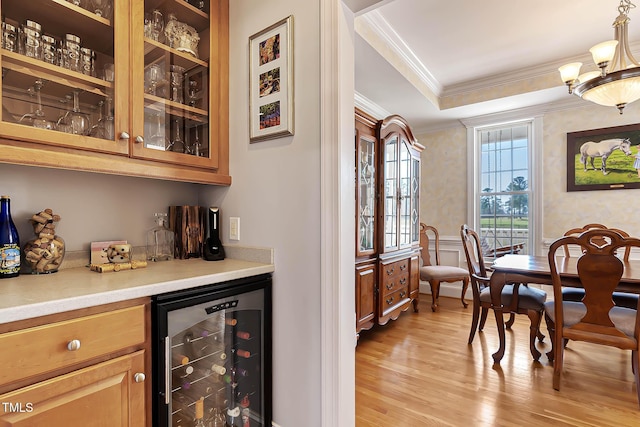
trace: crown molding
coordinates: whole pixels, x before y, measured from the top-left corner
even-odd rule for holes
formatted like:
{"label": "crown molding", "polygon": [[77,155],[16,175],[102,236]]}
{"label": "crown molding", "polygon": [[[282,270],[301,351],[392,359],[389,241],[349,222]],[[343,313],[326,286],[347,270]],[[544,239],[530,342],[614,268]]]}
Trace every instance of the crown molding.
{"label": "crown molding", "polygon": [[392,114],[377,104],[356,91],[354,94],[355,102],[355,106],[366,113],[377,119],[382,119],[391,115]]}
{"label": "crown molding", "polygon": [[356,18],[356,23],[355,30],[359,34],[366,40],[366,36],[358,29],[359,25],[365,26],[376,35],[392,50],[396,53],[406,67],[432,92],[439,97],[444,88],[441,85],[396,32],[388,22],[377,9]]}

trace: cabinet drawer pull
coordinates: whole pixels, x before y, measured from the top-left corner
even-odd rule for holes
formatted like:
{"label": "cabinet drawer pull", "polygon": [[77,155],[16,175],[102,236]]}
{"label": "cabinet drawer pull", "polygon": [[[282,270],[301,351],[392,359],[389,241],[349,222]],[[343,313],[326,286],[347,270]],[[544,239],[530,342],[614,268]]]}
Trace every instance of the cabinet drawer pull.
{"label": "cabinet drawer pull", "polygon": [[395,267],[391,267],[393,268],[389,269],[386,271],[388,275],[392,275],[394,273]]}
{"label": "cabinet drawer pull", "polygon": [[407,266],[407,264],[403,264],[401,265],[400,266],[400,270],[402,271],[406,270]]}
{"label": "cabinet drawer pull", "polygon": [[69,341],[67,345],[67,349],[70,351],[76,351],[80,349],[81,345],[81,344],[80,340],[76,339]]}
{"label": "cabinet drawer pull", "polygon": [[391,305],[393,303],[394,299],[394,298],[392,295],[390,298],[386,299],[386,303],[389,305]]}
{"label": "cabinet drawer pull", "polygon": [[395,283],[391,282],[387,284],[386,285],[387,290],[391,290],[394,286],[394,284]]}
{"label": "cabinet drawer pull", "polygon": [[406,277],[404,277],[399,280],[400,285],[404,285],[406,282]]}
{"label": "cabinet drawer pull", "polygon": [[144,373],[136,373],[134,376],[134,381],[137,383],[141,383],[145,381],[146,377]]}
{"label": "cabinet drawer pull", "polygon": [[400,298],[404,298],[406,296],[406,292],[405,291],[401,291],[403,292],[400,292]]}

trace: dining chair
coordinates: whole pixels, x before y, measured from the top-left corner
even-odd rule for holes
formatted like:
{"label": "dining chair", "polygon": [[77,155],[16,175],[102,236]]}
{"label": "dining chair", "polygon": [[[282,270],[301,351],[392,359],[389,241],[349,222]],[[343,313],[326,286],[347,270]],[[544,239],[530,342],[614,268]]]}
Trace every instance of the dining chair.
{"label": "dining chair", "polygon": [[[618,233],[624,237],[629,237],[628,233],[622,230],[615,228],[610,228],[602,224],[596,223],[590,223],[580,227],[571,229],[565,232],[563,236],[577,236],[586,231],[591,230],[612,230]],[[630,293],[620,292],[614,292],[612,296],[613,301],[618,306],[634,309],[638,306],[639,295]],[[562,292],[562,301],[582,301],[585,295],[585,289],[576,287],[563,287]],[[552,337],[554,328],[553,320],[545,313],[545,321],[548,331]],[[567,258],[571,257],[570,248],[572,245],[566,244],[562,246],[564,255]],[[627,247],[622,258],[625,262],[629,260],[630,252],[631,247]],[[554,350],[552,341],[552,349],[546,354],[551,362],[553,359]],[[563,346],[567,346],[569,339],[564,339]],[[599,243],[605,243],[603,240]]]}
{"label": "dining chair", "polygon": [[[433,226],[420,223],[420,240],[422,264],[420,268],[420,280],[429,282],[431,288],[432,300],[431,310],[435,312],[437,309],[439,301],[440,283],[443,282],[447,283],[462,282],[461,301],[465,309],[468,305],[464,299],[469,283],[469,273],[466,269],[459,267],[444,265],[441,264],[439,246],[440,243],[438,230]],[[435,264],[430,254],[430,241],[432,238],[435,258]]]}
{"label": "dining chair", "polygon": [[[563,340],[568,339],[615,347],[632,351],[632,369],[634,374],[639,405],[640,403],[640,346],[640,318],[637,305],[635,309],[618,306],[614,303],[613,294],[624,272],[625,264],[616,254],[616,250],[640,246],[640,239],[627,237],[611,229],[592,229],[582,233],[578,236],[566,236],[558,239],[550,245],[548,256],[555,300],[545,303],[545,312],[555,324],[553,335],[554,361],[553,388],[559,391],[564,359],[564,349]],[[582,301],[566,301],[562,299],[562,281],[558,271],[556,252],[566,245],[578,245],[583,251],[577,262],[577,271],[580,283],[586,292]]]}
{"label": "dining chair", "polygon": [[[490,276],[485,265],[479,235],[465,224],[462,224],[460,232],[471,280],[471,286],[473,294],[473,313],[471,329],[469,335],[468,344],[472,344],[476,331],[482,331],[484,327],[489,308],[493,308],[490,292]],[[509,329],[515,321],[515,314],[526,314],[529,318],[531,323],[529,340],[530,350],[535,361],[539,360],[541,354],[537,349],[535,343],[536,336],[541,342],[545,337],[540,330],[542,316],[547,295],[545,291],[517,283],[504,285],[501,296],[501,301],[504,313],[510,313],[510,320],[504,325]]]}

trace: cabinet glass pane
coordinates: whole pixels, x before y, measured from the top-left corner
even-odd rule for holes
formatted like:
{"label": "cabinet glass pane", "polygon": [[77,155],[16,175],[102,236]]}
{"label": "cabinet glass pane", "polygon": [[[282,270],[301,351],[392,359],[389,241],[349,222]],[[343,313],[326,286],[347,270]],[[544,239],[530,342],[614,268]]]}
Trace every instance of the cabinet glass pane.
{"label": "cabinet glass pane", "polygon": [[413,243],[418,243],[420,230],[419,222],[420,196],[419,192],[420,186],[420,160],[416,157],[412,157],[411,188],[411,211],[412,233],[411,239]]}
{"label": "cabinet glass pane", "polygon": [[376,183],[375,176],[375,142],[361,138],[358,147],[358,194],[359,201],[358,212],[359,252],[373,250],[374,244],[375,216],[375,187]]}
{"label": "cabinet glass pane", "polygon": [[398,208],[397,204],[398,196],[398,167],[397,163],[398,149],[398,138],[395,136],[385,143],[384,162],[384,242],[385,248],[398,247],[397,229],[398,225]]}
{"label": "cabinet glass pane", "polygon": [[209,61],[208,40],[209,19],[208,10],[209,2],[174,0],[159,2],[155,0],[146,0],[144,22],[144,147],[151,149],[202,157],[210,157],[209,128]]}
{"label": "cabinet glass pane", "polygon": [[411,243],[412,220],[411,187],[411,165],[411,155],[407,141],[403,139],[400,145],[399,178],[400,204],[399,208],[400,212],[399,225],[400,246],[405,246]]}
{"label": "cabinet glass pane", "polygon": [[[1,13],[3,20],[2,65],[2,117],[3,133],[10,134],[20,131],[22,126],[47,130],[43,135],[41,130],[36,130],[33,139],[52,141],[61,145],[72,145],[100,149],[109,149],[102,140],[114,140],[114,40],[113,1],[100,1],[94,0],[81,3],[86,9],[71,2],[3,0]],[[72,134],[83,138],[78,140],[62,134]],[[21,126],[15,128],[8,123]]]}

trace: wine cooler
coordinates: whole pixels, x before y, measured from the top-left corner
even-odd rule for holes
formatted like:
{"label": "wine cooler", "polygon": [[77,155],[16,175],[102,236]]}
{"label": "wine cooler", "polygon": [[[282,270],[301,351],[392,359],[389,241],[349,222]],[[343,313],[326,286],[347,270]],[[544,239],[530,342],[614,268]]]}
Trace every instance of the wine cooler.
{"label": "wine cooler", "polygon": [[153,425],[160,427],[192,427],[201,425],[215,427],[270,427],[272,414],[271,389],[271,276],[268,274],[155,296],[152,301],[153,327]]}

